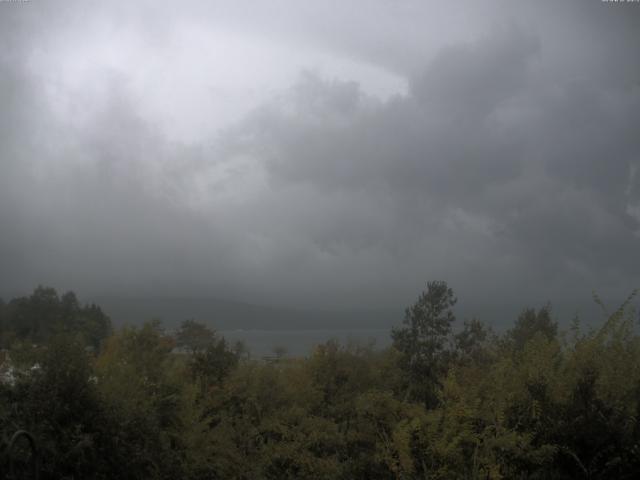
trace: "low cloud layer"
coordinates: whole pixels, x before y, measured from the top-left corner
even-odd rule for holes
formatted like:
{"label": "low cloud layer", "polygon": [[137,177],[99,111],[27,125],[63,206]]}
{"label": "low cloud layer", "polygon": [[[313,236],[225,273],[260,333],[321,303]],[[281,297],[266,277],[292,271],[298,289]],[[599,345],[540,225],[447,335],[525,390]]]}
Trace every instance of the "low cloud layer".
{"label": "low cloud layer", "polygon": [[375,307],[406,305],[430,279],[447,279],[469,305],[562,303],[588,297],[593,289],[617,298],[640,286],[640,135],[639,5],[592,2],[478,3],[378,2],[325,6],[326,2],[245,3],[242,8],[213,3],[174,4],[78,3],[0,3],[0,269],[0,292],[5,295],[23,292],[42,282],[90,295],[143,295],[210,296],[289,306]]}

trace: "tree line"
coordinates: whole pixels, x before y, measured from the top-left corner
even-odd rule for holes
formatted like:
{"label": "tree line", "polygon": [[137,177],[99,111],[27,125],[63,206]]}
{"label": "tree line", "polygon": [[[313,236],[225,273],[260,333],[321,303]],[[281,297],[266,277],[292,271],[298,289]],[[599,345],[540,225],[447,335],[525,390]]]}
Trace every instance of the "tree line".
{"label": "tree line", "polygon": [[509,330],[498,334],[476,319],[456,325],[454,291],[444,282],[430,282],[414,304],[406,310],[403,322],[391,330],[392,346],[385,349],[331,341],[318,345],[307,358],[280,357],[268,362],[251,358],[241,345],[230,345],[211,328],[194,320],[185,321],[176,332],[168,333],[157,320],[114,330],[107,316],[96,305],[81,306],[73,292],[59,296],[54,289],[39,287],[29,296],[0,303],[1,369],[13,368],[11,380],[0,381],[0,428],[5,436],[19,429],[28,429],[38,440],[43,478],[220,479],[557,479],[636,478],[640,471],[640,342],[632,302],[635,292],[617,310],[607,313],[600,328],[583,328],[576,320],[568,331],[560,331],[549,306],[523,310]]}

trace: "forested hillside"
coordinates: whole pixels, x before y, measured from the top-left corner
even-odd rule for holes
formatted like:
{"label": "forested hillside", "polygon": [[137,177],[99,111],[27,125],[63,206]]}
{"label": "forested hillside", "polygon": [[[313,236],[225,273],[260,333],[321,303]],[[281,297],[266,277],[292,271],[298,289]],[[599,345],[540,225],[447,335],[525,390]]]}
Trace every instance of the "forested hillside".
{"label": "forested hillside", "polygon": [[[158,321],[114,330],[99,306],[82,306],[71,292],[60,296],[54,289],[38,287],[31,296],[0,303],[1,355],[0,376],[0,427],[5,439],[18,429],[28,429],[37,438],[43,478],[222,479],[362,479],[636,478],[640,470],[640,343],[632,297],[615,311],[607,312],[602,302],[603,321],[599,328],[584,330],[577,319],[568,331],[560,331],[549,306],[524,309],[508,331],[496,333],[478,320],[459,321],[455,317],[456,296],[445,282],[431,282],[390,333],[393,347],[381,350],[331,341],[318,346],[309,357],[257,359],[195,320],[185,321],[177,331],[167,332]],[[4,454],[2,468],[9,462]]]}

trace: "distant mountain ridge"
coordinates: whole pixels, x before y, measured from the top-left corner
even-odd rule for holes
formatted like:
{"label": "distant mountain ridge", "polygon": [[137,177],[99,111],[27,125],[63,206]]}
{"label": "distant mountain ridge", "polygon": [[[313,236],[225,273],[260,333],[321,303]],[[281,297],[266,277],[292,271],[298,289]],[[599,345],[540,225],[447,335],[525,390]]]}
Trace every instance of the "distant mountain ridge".
{"label": "distant mountain ridge", "polygon": [[111,318],[115,325],[132,324],[139,324],[154,317],[160,319],[166,327],[173,328],[186,319],[196,319],[218,330],[247,329],[278,330],[287,329],[305,330],[328,329],[389,328],[400,323],[403,317],[403,309],[399,308],[335,310],[303,309],[257,305],[214,298],[162,297],[104,297],[90,298],[101,307]]}
{"label": "distant mountain ridge", "polygon": [[[260,305],[212,297],[108,296],[86,297],[86,301],[93,302],[100,306],[116,326],[127,324],[137,325],[154,318],[160,319],[167,328],[174,328],[186,319],[194,319],[205,323],[216,330],[317,330],[388,329],[401,324],[404,317],[404,306],[375,308],[355,308],[338,310]],[[509,302],[498,305],[481,302],[463,302],[456,306],[456,328],[460,327],[465,319],[476,317],[498,331],[508,328],[525,307],[541,307],[547,302],[533,301],[525,303]],[[605,316],[589,295],[578,299],[570,299],[552,304],[552,314],[562,328],[568,328],[577,314],[583,325],[597,325]],[[605,299],[606,307],[611,314],[625,299]],[[635,300],[636,309],[640,313],[640,300]]]}

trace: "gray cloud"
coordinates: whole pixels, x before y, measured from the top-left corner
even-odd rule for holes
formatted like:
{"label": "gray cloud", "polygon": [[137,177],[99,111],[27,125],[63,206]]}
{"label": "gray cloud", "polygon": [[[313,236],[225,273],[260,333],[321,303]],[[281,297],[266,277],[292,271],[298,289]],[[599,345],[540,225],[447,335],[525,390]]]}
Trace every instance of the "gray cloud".
{"label": "gray cloud", "polygon": [[[51,4],[3,5],[0,63],[0,225],[0,291],[7,296],[44,282],[90,295],[127,293],[217,296],[282,305],[400,306],[412,300],[428,279],[446,278],[471,306],[502,302],[512,304],[573,301],[595,290],[618,297],[640,284],[640,270],[634,260],[640,239],[640,138],[640,63],[635,59],[640,11],[636,5],[567,2],[462,4],[445,8],[413,1],[398,5],[382,2],[350,2],[350,6],[284,2],[278,9],[265,3],[237,6],[196,2],[176,13],[171,3],[159,3],[148,17],[148,5],[71,3],[63,8]],[[214,133],[205,130],[186,143],[174,138],[144,95],[159,81],[137,62],[162,63],[164,52],[176,50],[174,32],[191,28],[267,39],[287,46],[292,65],[312,51],[309,67],[275,91],[262,91],[251,111]],[[95,40],[103,32],[121,32],[146,54],[123,59]],[[386,96],[376,94],[376,72],[403,77],[408,88]],[[196,111],[192,114],[220,124],[217,111]],[[186,85],[175,84],[175,96],[187,95]],[[76,53],[84,40],[92,49],[89,54]],[[67,67],[50,66],[50,57],[68,63]],[[193,75],[203,75],[204,64],[193,64]],[[106,61],[86,65],[92,53]],[[216,73],[211,73],[212,96],[216,96]]]}

